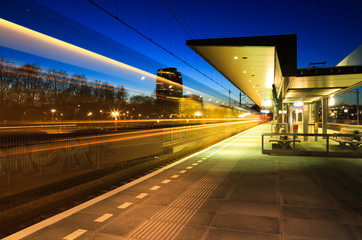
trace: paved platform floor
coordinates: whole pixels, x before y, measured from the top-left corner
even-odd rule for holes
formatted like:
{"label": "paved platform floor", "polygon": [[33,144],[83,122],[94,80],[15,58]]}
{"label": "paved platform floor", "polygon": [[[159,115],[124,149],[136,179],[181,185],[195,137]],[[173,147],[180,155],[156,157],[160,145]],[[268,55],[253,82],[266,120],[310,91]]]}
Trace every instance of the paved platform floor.
{"label": "paved platform floor", "polygon": [[271,240],[277,239],[288,240],[335,239],[341,240],[352,239],[362,239],[362,159],[355,159],[277,156],[261,155],[261,133],[270,131],[270,125],[264,124],[248,130],[159,172],[139,183],[132,183],[105,196],[101,196],[104,200],[81,206],[45,221],[7,238],[35,240],[43,239],[80,239],[112,240],[131,239],[220,240],[224,239]]}

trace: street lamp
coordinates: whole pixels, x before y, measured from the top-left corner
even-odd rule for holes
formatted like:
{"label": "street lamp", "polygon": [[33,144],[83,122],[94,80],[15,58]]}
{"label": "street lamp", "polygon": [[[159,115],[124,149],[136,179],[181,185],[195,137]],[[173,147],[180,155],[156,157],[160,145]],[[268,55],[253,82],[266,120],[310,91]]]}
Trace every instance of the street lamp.
{"label": "street lamp", "polygon": [[90,128],[91,126],[91,117],[93,114],[94,113],[90,112],[86,115],[89,117],[90,123]]}
{"label": "street lamp", "polygon": [[114,116],[115,120],[115,132],[117,129],[116,123],[117,119],[118,115],[119,117],[119,112],[117,111],[112,111],[111,114],[113,118]]}
{"label": "street lamp", "polygon": [[52,117],[52,121],[54,121],[54,114],[56,111],[56,109],[51,109]]}

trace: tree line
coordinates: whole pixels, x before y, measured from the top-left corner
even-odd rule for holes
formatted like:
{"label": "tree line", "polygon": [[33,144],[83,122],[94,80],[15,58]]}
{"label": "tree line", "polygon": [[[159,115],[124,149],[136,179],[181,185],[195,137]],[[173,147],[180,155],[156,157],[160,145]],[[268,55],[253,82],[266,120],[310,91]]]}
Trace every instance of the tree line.
{"label": "tree line", "polygon": [[89,119],[91,115],[95,119],[106,119],[110,118],[108,113],[113,109],[122,109],[123,112],[137,111],[134,115],[145,115],[147,111],[154,110],[155,97],[147,96],[140,95],[129,97],[128,91],[122,86],[116,86],[97,80],[90,80],[83,74],[79,74],[75,73],[71,75],[63,70],[52,69],[44,70],[37,64],[31,64],[27,63],[21,66],[16,65],[8,59],[1,57],[0,60],[0,121],[4,122],[11,121],[41,121],[54,119],[69,120],[82,120]]}

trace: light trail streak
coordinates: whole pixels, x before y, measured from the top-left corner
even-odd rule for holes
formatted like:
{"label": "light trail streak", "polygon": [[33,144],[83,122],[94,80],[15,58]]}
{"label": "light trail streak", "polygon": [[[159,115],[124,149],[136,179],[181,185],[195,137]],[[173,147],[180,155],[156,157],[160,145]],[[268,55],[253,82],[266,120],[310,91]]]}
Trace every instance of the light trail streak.
{"label": "light trail streak", "polygon": [[[113,73],[116,77],[120,70],[123,71],[134,74],[140,74],[140,76],[147,76],[147,79],[159,79],[164,82],[192,91],[200,95],[210,96],[210,95],[180,84],[174,82],[159,76],[115,60],[69,43],[60,40],[11,22],[4,19],[0,18],[1,39],[0,44],[5,47],[28,53],[80,67],[89,69],[93,71],[96,69],[103,73],[108,74]],[[25,41],[28,44],[24,44]]]}
{"label": "light trail streak", "polygon": [[[155,119],[147,119],[117,120],[117,124],[120,123],[155,123],[166,122],[164,123],[170,122],[187,123],[187,119],[190,122],[200,123],[207,122],[222,122],[239,121],[245,119],[251,120],[254,119],[261,119],[258,117],[251,117],[253,116],[246,118],[188,118],[166,119],[161,119],[163,118]],[[89,124],[90,120],[85,120],[83,121],[62,121],[62,124]],[[40,121],[36,122],[23,122],[25,125],[30,123],[33,124],[45,125],[50,124],[58,124],[60,123],[56,121],[50,122],[43,122]],[[114,124],[114,120],[93,120],[90,122],[98,124]]]}
{"label": "light trail streak", "polygon": [[[2,152],[3,156],[19,155],[40,152],[57,150],[61,149],[78,147],[90,145],[110,143],[113,142],[124,141],[136,139],[145,138],[156,136],[164,135],[172,133],[179,133],[183,132],[199,130],[204,129],[210,129],[218,127],[247,123],[256,122],[261,120],[250,120],[248,121],[244,121],[220,123],[197,126],[191,126],[187,128],[181,127],[176,129],[172,128],[162,129],[158,129],[139,131],[103,136],[104,135],[93,137],[95,136],[76,139],[79,140],[84,140],[85,142],[69,144],[61,144],[51,147],[32,149],[33,146],[25,146],[19,151],[14,151],[14,149],[4,149]],[[95,138],[99,138],[99,137],[103,138],[108,137],[117,137],[112,139],[96,140],[92,140]],[[127,135],[138,134],[134,136],[126,136]],[[76,140],[70,139],[68,141],[74,141]],[[125,136],[118,137],[123,134]],[[91,141],[85,141],[89,139]]]}

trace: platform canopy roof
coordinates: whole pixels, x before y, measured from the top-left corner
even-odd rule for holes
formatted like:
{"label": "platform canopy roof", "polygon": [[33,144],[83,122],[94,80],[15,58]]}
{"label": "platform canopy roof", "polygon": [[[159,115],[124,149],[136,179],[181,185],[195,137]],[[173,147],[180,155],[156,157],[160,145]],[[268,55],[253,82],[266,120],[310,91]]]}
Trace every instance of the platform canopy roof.
{"label": "platform canopy roof", "polygon": [[[314,71],[315,69],[308,71],[304,69],[297,69],[297,36],[293,34],[291,35],[284,35],[253,37],[221,38],[211,39],[188,40],[187,45],[198,54],[259,106],[263,107],[266,100],[270,100],[277,97],[281,99],[285,102],[301,101],[308,102],[314,101],[322,97],[327,96],[342,90],[362,83],[362,66],[355,66],[355,68],[337,67],[332,68],[327,71]],[[273,83],[274,85],[274,95],[273,92]]]}

